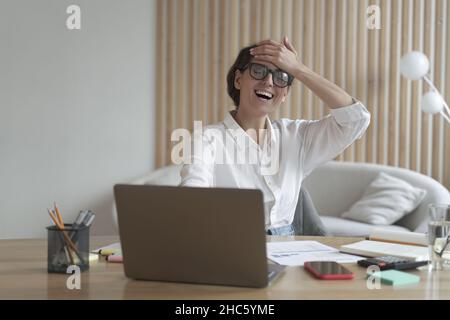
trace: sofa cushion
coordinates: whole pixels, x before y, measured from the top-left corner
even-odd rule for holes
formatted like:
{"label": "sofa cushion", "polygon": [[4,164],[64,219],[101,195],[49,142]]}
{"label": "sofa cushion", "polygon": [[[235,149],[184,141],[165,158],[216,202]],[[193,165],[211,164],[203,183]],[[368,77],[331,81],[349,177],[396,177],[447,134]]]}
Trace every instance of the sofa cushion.
{"label": "sofa cushion", "polygon": [[370,235],[374,229],[380,230],[401,231],[411,231],[406,228],[396,225],[382,225],[382,226],[370,224],[359,222],[337,217],[329,216],[321,216],[322,221],[328,233],[333,236],[343,236],[366,237]]}
{"label": "sofa cushion", "polygon": [[423,233],[427,231],[428,208],[429,203],[450,203],[450,193],[444,186],[432,178],[416,172],[402,168],[370,163],[346,162],[330,161],[330,162],[316,169],[302,182],[309,192],[314,203],[320,215],[340,217],[342,213],[346,211],[363,196],[365,190],[370,183],[377,177],[380,172],[384,172],[390,175],[403,180],[416,187],[427,190],[427,194],[424,199],[414,211],[406,215],[394,224],[403,226],[412,231]]}
{"label": "sofa cushion", "polygon": [[376,178],[366,189],[361,199],[352,205],[350,209],[342,214],[342,218],[355,220],[361,222],[379,225],[389,225],[399,220],[404,216],[412,212],[420,203],[424,198],[426,194],[426,190],[415,187],[405,181],[382,172]]}

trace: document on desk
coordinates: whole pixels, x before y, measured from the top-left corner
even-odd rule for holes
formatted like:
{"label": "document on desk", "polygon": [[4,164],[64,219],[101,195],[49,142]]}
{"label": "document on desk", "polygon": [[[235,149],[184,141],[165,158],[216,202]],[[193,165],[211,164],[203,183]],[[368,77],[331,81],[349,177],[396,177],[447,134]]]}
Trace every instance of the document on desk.
{"label": "document on desk", "polygon": [[292,266],[303,266],[304,262],[309,261],[334,261],[340,263],[353,263],[365,258],[358,256],[339,252],[339,250],[332,247],[327,246],[316,241],[310,241],[306,240],[304,241],[269,242],[267,244],[267,255],[269,259],[281,265]]}

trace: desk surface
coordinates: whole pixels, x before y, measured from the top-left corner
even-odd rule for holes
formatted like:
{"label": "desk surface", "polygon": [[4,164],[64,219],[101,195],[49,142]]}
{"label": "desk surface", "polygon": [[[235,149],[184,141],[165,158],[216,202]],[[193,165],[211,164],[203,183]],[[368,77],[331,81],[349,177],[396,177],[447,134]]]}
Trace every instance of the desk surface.
{"label": "desk surface", "polygon": [[[355,278],[351,280],[316,280],[301,267],[287,267],[284,273],[269,287],[262,289],[160,282],[130,280],[124,276],[122,264],[108,263],[102,259],[90,263],[90,270],[81,274],[81,290],[68,290],[65,284],[70,274],[48,274],[46,257],[47,243],[45,239],[37,240],[0,240],[0,299],[450,299],[450,270],[430,272],[426,266],[412,272],[422,277],[420,283],[416,285],[395,288],[391,286],[382,284],[380,289],[369,290],[366,284],[365,269],[353,264],[347,264],[348,268],[355,272]],[[360,238],[312,237],[271,237],[269,241],[304,240],[316,240],[328,245],[335,247],[361,240]],[[94,248],[119,241],[117,237],[91,237],[91,246]]]}

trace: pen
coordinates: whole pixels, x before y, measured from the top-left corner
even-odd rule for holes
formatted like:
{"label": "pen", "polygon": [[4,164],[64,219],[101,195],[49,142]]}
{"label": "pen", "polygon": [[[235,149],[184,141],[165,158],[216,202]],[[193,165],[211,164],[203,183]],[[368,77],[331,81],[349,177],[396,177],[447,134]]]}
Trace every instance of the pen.
{"label": "pen", "polygon": [[[82,226],[89,227],[92,223],[95,217],[95,215],[92,211],[88,210],[81,210],[79,214],[73,225],[74,228],[78,228]],[[75,230],[70,233],[70,237],[73,241],[77,241],[79,232],[78,234]]]}
{"label": "pen", "polygon": [[86,226],[90,226],[92,223],[95,217],[95,216],[93,213],[90,217],[85,223]]}
{"label": "pen", "polygon": [[84,219],[84,217],[85,217],[87,213],[88,215],[88,210],[81,210],[77,218],[74,223],[74,225],[80,225]]}

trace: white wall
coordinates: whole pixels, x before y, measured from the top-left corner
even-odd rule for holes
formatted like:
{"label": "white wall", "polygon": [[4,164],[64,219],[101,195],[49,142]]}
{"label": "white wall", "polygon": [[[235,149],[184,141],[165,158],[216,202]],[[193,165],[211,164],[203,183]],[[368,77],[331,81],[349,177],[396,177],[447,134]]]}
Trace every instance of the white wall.
{"label": "white wall", "polygon": [[[154,91],[156,8],[156,0],[134,0],[130,1],[110,0],[0,0],[0,238],[29,238],[46,236],[45,227],[51,223],[46,210],[56,199],[67,222],[72,222],[80,209],[89,208],[97,214],[91,234],[115,234],[110,208],[113,201],[112,186],[118,182],[124,182],[146,173],[153,168],[154,125],[153,120],[155,89]],[[81,30],[70,31],[66,28],[67,8],[71,3],[81,6]]]}

